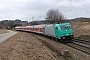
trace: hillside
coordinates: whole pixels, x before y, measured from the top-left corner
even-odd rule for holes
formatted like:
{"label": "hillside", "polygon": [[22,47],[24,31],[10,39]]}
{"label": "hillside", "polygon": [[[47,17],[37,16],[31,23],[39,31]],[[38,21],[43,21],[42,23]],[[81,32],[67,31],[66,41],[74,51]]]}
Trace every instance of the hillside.
{"label": "hillside", "polygon": [[73,19],[62,20],[62,22],[90,22],[90,18],[86,18],[82,17],[81,18],[77,18]]}
{"label": "hillside", "polygon": [[73,30],[75,37],[81,38],[84,39],[90,40],[90,22],[71,22],[73,29]]}
{"label": "hillside", "polygon": [[80,22],[90,22],[90,18],[77,18],[73,21]]}

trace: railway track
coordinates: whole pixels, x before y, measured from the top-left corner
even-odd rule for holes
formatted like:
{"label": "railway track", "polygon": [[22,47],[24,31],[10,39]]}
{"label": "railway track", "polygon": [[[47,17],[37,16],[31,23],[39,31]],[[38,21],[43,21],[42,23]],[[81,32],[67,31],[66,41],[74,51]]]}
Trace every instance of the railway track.
{"label": "railway track", "polygon": [[74,40],[72,43],[68,43],[65,45],[67,45],[78,50],[88,54],[90,55],[90,41],[87,40],[75,39]]}
{"label": "railway track", "polygon": [[66,44],[66,45],[76,49],[85,53],[89,54],[90,56],[90,48],[87,48],[87,47],[73,42],[74,43],[70,43]]}
{"label": "railway track", "polygon": [[85,44],[90,45],[90,41],[89,40],[85,40],[76,38],[76,39],[73,40],[76,42],[77,42]]}
{"label": "railway track", "polygon": [[[63,55],[61,54],[61,51],[63,51],[63,49],[60,48],[58,45],[60,43],[52,40],[53,40],[48,38],[47,39],[49,39],[49,41],[45,40],[45,39],[43,39],[44,38],[37,35],[32,34],[33,37],[37,38],[39,41],[42,42],[43,44],[46,45],[49,49],[52,50],[54,53],[56,53],[58,57],[62,59],[67,60],[69,59],[69,60],[74,60],[74,58],[70,54]],[[61,55],[62,57],[60,57]],[[54,45],[55,42],[55,45]],[[49,41],[51,41],[49,42]],[[45,38],[46,38],[46,37]]]}
{"label": "railway track", "polygon": [[[61,44],[67,45],[65,45],[73,48],[77,50],[78,50],[87,54],[90,55],[90,47],[89,47],[90,46],[88,42],[90,41],[87,42],[87,43],[86,42],[84,43],[83,42],[80,42],[78,40],[77,41],[75,40],[75,41],[73,41],[72,43],[61,43],[61,42],[57,42],[57,41],[55,41],[54,39],[53,40],[49,38],[47,38],[43,36],[41,37],[41,36],[37,35],[36,34],[34,35],[33,33],[32,36],[33,36],[42,42],[42,43],[45,44],[48,48],[51,49],[52,51],[55,52],[58,56],[62,55],[60,53],[63,49],[60,47]],[[71,55],[69,56],[71,60],[74,60],[75,55],[74,57]],[[75,53],[72,50],[69,50],[72,51],[72,53],[76,54],[77,55],[77,53]],[[68,59],[67,57],[61,56],[64,57],[65,59]],[[81,56],[81,54],[78,54],[78,56]],[[83,41],[81,40],[81,41]],[[77,52],[75,51],[75,52]],[[53,41],[54,40],[54,41]],[[61,43],[61,44],[60,44]],[[88,44],[87,43],[88,43]],[[87,46],[88,45],[88,46]]]}
{"label": "railway track", "polygon": [[90,49],[90,41],[88,40],[86,40],[76,39],[75,38],[74,43],[77,43],[79,45],[87,48]]}
{"label": "railway track", "polygon": [[[86,40],[77,39],[73,39],[75,40],[71,43],[65,43],[65,45],[66,45],[73,48],[83,52],[90,55],[90,41]],[[41,41],[43,40],[38,39]],[[44,44],[47,45],[47,44],[48,43]],[[43,41],[43,43],[44,43],[44,42]],[[64,44],[64,43],[63,42],[63,44]],[[51,48],[51,47],[50,46],[50,48]]]}
{"label": "railway track", "polygon": [[90,41],[86,40],[77,39],[73,39],[75,40],[71,43],[67,43],[64,45],[66,45],[73,48],[83,52],[90,55]]}

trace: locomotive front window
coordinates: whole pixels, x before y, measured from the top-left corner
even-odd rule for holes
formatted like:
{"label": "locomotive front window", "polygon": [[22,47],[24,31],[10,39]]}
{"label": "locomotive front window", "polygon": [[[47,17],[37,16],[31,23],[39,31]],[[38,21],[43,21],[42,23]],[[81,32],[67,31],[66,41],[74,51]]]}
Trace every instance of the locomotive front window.
{"label": "locomotive front window", "polygon": [[60,26],[61,30],[65,30],[70,29],[70,26]]}

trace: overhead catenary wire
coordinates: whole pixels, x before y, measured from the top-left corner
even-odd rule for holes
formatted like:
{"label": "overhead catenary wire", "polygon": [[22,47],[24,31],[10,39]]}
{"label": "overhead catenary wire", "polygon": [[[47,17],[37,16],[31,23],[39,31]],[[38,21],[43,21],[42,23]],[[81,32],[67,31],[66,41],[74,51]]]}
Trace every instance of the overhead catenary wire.
{"label": "overhead catenary wire", "polygon": [[64,12],[66,13],[70,13],[70,12],[81,8],[86,7],[90,5],[90,3],[88,4],[86,4],[82,6],[78,7],[74,9],[72,9],[68,11]]}
{"label": "overhead catenary wire", "polygon": [[34,20],[35,21],[36,20],[37,22],[40,18],[45,17],[44,15],[42,16],[40,16]]}
{"label": "overhead catenary wire", "polygon": [[[66,14],[68,14],[69,16],[77,16],[77,15],[83,15],[86,14],[86,13],[89,14],[90,12],[89,11],[86,11],[86,12],[78,12],[78,13],[75,13],[73,12],[73,13],[69,13],[72,12],[72,11],[68,12]],[[88,6],[90,6],[90,4],[87,4],[82,6],[82,5],[80,9],[84,7],[84,8]],[[75,11],[74,9],[73,11]],[[81,10],[78,10],[81,11]],[[79,9],[79,8],[78,8]],[[77,9],[76,9],[77,10]]]}
{"label": "overhead catenary wire", "polygon": [[[69,0],[69,2],[68,2],[64,5],[58,8],[59,9],[71,3],[72,1],[73,0]],[[41,15],[39,18],[35,19],[36,20],[37,20],[42,17]],[[63,0],[60,1],[62,2]],[[45,17],[44,15],[43,17]],[[79,1],[80,0],[78,0],[78,1]]]}
{"label": "overhead catenary wire", "polygon": [[[70,14],[67,16],[76,16],[74,17],[78,16],[80,17],[79,15],[81,15],[90,14],[89,10],[88,12],[83,12],[74,14]],[[82,17],[84,16],[81,16],[81,18]],[[90,17],[89,15],[88,17]]]}
{"label": "overhead catenary wire", "polygon": [[[69,9],[69,10],[64,12],[63,14],[67,14],[72,16],[73,15],[80,15],[80,13],[73,13],[73,11],[75,11],[79,9],[86,8],[84,7],[90,6],[90,2],[89,4],[87,4],[77,7],[73,9]],[[69,0],[69,2],[68,2],[64,5],[58,8],[59,9],[71,3],[72,6],[73,4],[72,5],[73,0]],[[42,18],[41,15],[40,17],[35,20],[37,20],[41,18]],[[86,12],[81,12],[84,13],[88,13]],[[79,1],[81,0],[77,0],[77,2]],[[60,1],[62,2],[63,0]],[[44,17],[46,16],[42,16]],[[70,14],[70,12],[71,12],[71,13]]]}
{"label": "overhead catenary wire", "polygon": [[[77,16],[81,15],[81,13],[90,13],[90,12],[84,12],[78,13],[74,13],[71,11],[76,11],[76,10],[84,8],[88,6],[90,6],[90,3],[86,4],[82,6],[80,6],[78,7],[65,12],[63,13],[67,15],[68,14],[70,16]],[[71,13],[70,14],[70,12],[71,12]],[[83,15],[84,14],[82,14],[82,15]]]}
{"label": "overhead catenary wire", "polygon": [[[65,3],[67,4],[60,6],[62,7],[57,8],[59,9],[71,3],[73,1],[71,0],[68,2],[70,3]],[[63,1],[64,0],[62,0],[62,1]]]}
{"label": "overhead catenary wire", "polygon": [[[62,6],[60,7],[62,7],[70,3],[71,3],[72,0],[70,0],[68,3]],[[42,17],[46,17],[45,16],[41,16],[38,18],[34,20],[37,20]],[[58,10],[60,8],[59,6]],[[60,0],[62,1],[64,0]]]}

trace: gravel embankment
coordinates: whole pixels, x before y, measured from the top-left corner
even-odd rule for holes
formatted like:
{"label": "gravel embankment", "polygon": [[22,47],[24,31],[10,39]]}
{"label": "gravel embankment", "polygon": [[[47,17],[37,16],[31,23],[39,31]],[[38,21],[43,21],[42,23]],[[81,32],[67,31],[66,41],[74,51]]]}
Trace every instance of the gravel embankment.
{"label": "gravel embankment", "polygon": [[[70,47],[63,44],[59,42],[53,41],[51,39],[47,39],[47,38],[35,35],[36,37],[40,39],[42,43],[49,47],[52,51],[56,52],[59,56],[59,57],[63,57],[61,58],[68,60],[66,59],[73,60],[90,60],[89,57],[90,59],[90,55],[87,54],[82,52]],[[68,50],[69,52],[70,53],[64,56],[61,56],[59,55],[61,51],[65,51],[63,50]]]}
{"label": "gravel embankment", "polygon": [[19,33],[10,38],[4,42],[0,44],[0,60],[59,60],[57,56],[53,53],[50,53],[53,51],[50,50],[40,42],[37,38],[33,37],[30,33],[20,32]]}

